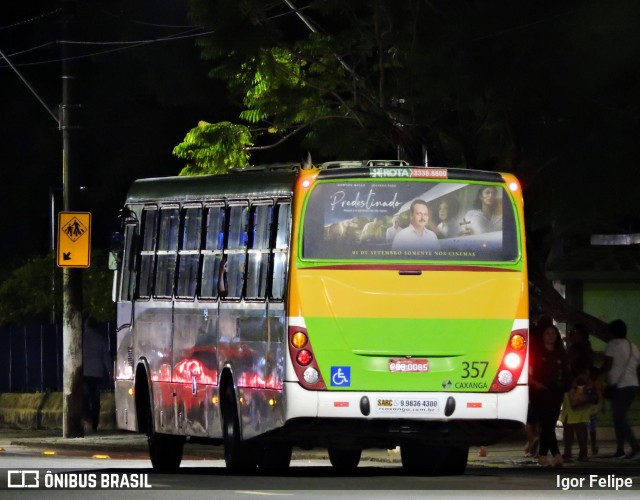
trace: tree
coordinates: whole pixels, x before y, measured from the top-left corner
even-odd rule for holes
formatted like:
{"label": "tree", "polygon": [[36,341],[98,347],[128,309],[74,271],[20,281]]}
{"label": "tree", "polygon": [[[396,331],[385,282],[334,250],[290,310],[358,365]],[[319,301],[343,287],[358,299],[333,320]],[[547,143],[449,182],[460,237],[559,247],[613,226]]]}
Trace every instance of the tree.
{"label": "tree", "polygon": [[251,146],[251,134],[246,126],[224,122],[212,124],[200,120],[197,127],[188,132],[183,142],[176,146],[173,151],[174,155],[187,160],[188,162],[179,175],[199,175],[207,173],[211,174],[222,173],[232,168],[246,166],[250,157],[246,147]]}

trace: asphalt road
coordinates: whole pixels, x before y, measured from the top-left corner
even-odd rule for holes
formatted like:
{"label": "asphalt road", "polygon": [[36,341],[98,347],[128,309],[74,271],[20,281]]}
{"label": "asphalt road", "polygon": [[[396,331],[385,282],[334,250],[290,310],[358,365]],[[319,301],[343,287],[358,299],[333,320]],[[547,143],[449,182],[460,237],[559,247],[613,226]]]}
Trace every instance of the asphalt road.
{"label": "asphalt road", "polygon": [[[70,497],[112,498],[115,493],[126,494],[128,498],[175,498],[177,491],[181,498],[255,498],[259,496],[322,498],[415,498],[419,497],[480,498],[548,497],[561,499],[575,494],[596,498],[637,498],[640,487],[640,463],[599,457],[584,464],[571,464],[562,468],[542,469],[536,466],[531,459],[509,458],[507,448],[491,450],[486,460],[472,460],[463,476],[426,477],[407,475],[397,460],[379,461],[365,459],[353,474],[338,474],[322,456],[295,459],[286,474],[233,475],[228,472],[222,460],[187,455],[178,474],[161,474],[153,471],[144,449],[122,449],[109,453],[86,446],[82,447],[28,446],[5,443],[0,452],[0,498],[19,498]],[[37,471],[39,488],[20,487],[33,483]],[[86,482],[91,488],[81,489]],[[21,476],[24,471],[32,475]]]}

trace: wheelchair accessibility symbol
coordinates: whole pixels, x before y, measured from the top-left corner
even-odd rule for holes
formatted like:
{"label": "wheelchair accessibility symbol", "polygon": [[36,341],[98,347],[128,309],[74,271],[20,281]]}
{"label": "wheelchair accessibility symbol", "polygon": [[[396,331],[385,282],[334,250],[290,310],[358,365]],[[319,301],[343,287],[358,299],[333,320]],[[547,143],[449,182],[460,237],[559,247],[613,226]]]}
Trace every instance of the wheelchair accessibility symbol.
{"label": "wheelchair accessibility symbol", "polygon": [[350,366],[331,366],[331,386],[344,387],[350,386]]}

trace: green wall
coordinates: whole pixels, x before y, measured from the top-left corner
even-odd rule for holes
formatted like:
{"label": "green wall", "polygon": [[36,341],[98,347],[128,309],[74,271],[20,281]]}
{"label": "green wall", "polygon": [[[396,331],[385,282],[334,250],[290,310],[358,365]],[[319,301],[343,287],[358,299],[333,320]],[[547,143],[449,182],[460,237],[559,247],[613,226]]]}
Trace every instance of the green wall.
{"label": "green wall", "polygon": [[[628,338],[640,347],[640,283],[583,283],[583,307],[584,311],[607,322],[617,319],[624,320],[628,328]],[[605,343],[592,337],[591,340],[594,350],[601,351],[605,349]]]}

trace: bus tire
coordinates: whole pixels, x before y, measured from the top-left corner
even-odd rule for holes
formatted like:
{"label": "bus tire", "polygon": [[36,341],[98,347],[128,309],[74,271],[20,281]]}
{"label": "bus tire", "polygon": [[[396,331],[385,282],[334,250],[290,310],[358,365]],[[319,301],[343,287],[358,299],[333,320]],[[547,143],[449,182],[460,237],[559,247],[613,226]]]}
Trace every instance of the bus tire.
{"label": "bus tire", "polygon": [[226,467],[231,470],[237,472],[245,472],[253,470],[257,467],[257,455],[250,444],[241,439],[239,416],[236,400],[235,393],[230,383],[225,387],[223,413],[222,417],[223,429],[223,437],[224,455]]}
{"label": "bus tire", "polygon": [[258,464],[259,468],[265,471],[281,471],[289,468],[292,456],[292,445],[280,444],[275,445],[266,445],[260,449],[260,456]]}
{"label": "bus tire", "polygon": [[464,473],[467,464],[469,445],[458,445],[454,446],[448,445],[436,446],[420,443],[408,443],[401,446],[401,459],[403,467],[408,473],[432,476],[451,475],[460,475]]}
{"label": "bus tire", "polygon": [[447,447],[443,454],[443,461],[442,465],[443,469],[442,475],[460,475],[464,474],[468,462],[469,446],[467,445],[457,445],[459,446]]}
{"label": "bus tire", "polygon": [[177,470],[180,466],[183,455],[183,451],[185,439],[183,436],[158,433],[153,431],[148,438],[149,452],[149,456],[154,470],[165,472]]}
{"label": "bus tire", "polygon": [[352,471],[357,468],[361,457],[362,450],[358,448],[341,448],[329,447],[328,449],[329,461],[334,468],[344,471]]}
{"label": "bus tire", "polygon": [[185,440],[184,436],[171,435],[155,432],[153,415],[150,400],[149,390],[145,371],[138,368],[136,388],[135,392],[136,396],[136,410],[139,430],[147,435],[149,455],[153,468],[158,471],[173,471],[179,468],[183,455],[183,449]]}

